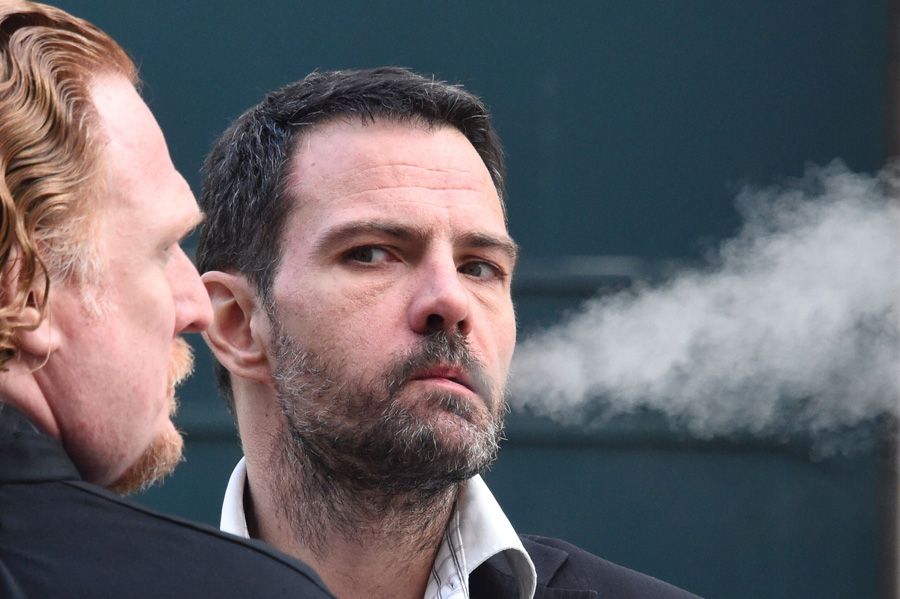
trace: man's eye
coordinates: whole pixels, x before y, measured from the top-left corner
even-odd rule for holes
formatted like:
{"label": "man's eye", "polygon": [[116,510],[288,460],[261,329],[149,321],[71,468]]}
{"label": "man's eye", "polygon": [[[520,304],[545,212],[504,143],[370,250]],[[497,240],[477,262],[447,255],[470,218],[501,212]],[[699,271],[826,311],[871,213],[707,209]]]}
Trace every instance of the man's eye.
{"label": "man's eye", "polygon": [[389,255],[387,251],[381,248],[375,247],[361,247],[351,251],[349,255],[350,259],[362,263],[374,263],[383,262],[387,259]]}
{"label": "man's eye", "polygon": [[460,273],[479,279],[487,279],[496,278],[501,275],[499,268],[487,262],[470,262],[463,265],[458,269]]}

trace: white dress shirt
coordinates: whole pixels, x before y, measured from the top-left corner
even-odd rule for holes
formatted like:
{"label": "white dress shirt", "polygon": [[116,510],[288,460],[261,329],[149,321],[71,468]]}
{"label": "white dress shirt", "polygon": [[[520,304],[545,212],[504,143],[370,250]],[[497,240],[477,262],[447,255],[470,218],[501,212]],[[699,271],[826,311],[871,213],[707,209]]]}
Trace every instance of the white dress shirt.
{"label": "white dress shirt", "polygon": [[[446,533],[437,553],[423,599],[469,599],[468,577],[477,567],[493,556],[501,554],[506,558],[518,582],[521,599],[533,599],[536,587],[536,572],[533,564],[511,524],[480,476],[476,476],[462,485]],[[231,475],[224,498],[220,526],[221,530],[249,539],[243,502],[246,473],[246,459],[242,458]]]}

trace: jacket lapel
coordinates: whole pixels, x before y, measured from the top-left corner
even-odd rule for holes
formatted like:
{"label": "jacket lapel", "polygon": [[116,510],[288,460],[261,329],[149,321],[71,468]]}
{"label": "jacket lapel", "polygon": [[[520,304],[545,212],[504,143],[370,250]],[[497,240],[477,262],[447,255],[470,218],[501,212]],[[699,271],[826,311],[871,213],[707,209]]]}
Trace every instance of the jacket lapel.
{"label": "jacket lapel", "polygon": [[552,578],[569,557],[567,552],[556,548],[536,543],[525,537],[520,537],[524,547],[533,561],[537,575],[537,587],[534,599],[593,599],[597,598],[597,592],[592,590],[553,588],[548,587]]}
{"label": "jacket lapel", "polygon": [[[568,552],[536,543],[525,537],[521,537],[523,545],[534,563],[537,576],[537,587],[534,599],[597,599],[597,591],[587,590],[550,588],[548,585],[558,570],[568,558]],[[493,557],[473,572],[469,579],[471,599],[520,599],[518,585],[506,560],[501,554]]]}

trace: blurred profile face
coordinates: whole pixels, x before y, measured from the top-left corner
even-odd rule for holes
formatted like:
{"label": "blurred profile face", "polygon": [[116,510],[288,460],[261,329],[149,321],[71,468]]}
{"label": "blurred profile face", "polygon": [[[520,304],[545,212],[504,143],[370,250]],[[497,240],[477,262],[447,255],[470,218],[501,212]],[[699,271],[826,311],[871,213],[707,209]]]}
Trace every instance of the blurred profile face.
{"label": "blurred profile face", "polygon": [[303,137],[292,163],[288,189],[294,204],[283,235],[283,254],[273,288],[274,311],[270,351],[275,363],[275,384],[292,432],[329,470],[340,471],[358,483],[374,486],[395,484],[418,488],[463,480],[484,469],[494,457],[505,406],[505,383],[515,341],[515,322],[510,288],[515,261],[515,246],[508,234],[500,202],[487,168],[465,135],[450,127],[435,128],[378,120],[369,124],[337,122],[322,125]]}
{"label": "blurred profile face", "polygon": [[[179,334],[204,330],[212,318],[209,300],[193,264],[179,245],[201,219],[191,190],[171,162],[163,135],[150,111],[127,80],[118,76],[97,76],[92,85],[92,98],[99,115],[103,144],[101,159],[106,184],[103,197],[96,199],[97,210],[90,216],[99,219],[99,231],[95,243],[104,265],[95,288],[81,289],[69,282],[52,286],[49,317],[59,332],[59,343],[44,367],[35,372],[59,424],[61,442],[86,480],[124,492],[136,489],[171,470],[180,458],[182,441],[170,418],[175,406],[174,386],[191,371],[191,353]],[[86,306],[85,294],[95,294],[101,310],[91,312]]]}

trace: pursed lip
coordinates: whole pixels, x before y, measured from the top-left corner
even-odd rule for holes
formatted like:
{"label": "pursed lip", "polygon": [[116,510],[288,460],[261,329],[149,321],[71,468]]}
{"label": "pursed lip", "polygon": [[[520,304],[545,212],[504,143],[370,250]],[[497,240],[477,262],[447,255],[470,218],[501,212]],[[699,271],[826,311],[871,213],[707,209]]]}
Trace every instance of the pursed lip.
{"label": "pursed lip", "polygon": [[449,365],[436,365],[420,370],[408,379],[410,380],[439,379],[445,379],[460,385],[466,388],[477,395],[478,391],[472,377],[461,367]]}

